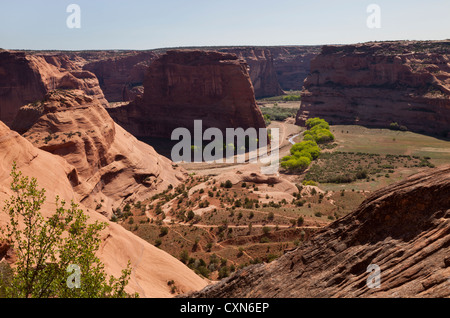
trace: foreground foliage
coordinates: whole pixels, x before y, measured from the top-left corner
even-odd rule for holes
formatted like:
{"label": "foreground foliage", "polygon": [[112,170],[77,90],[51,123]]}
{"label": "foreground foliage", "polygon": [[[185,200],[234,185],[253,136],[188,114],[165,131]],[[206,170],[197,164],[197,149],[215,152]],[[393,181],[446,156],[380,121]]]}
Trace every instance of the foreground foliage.
{"label": "foreground foliage", "polygon": [[[117,298],[129,297],[125,290],[131,274],[130,262],[127,268],[122,271],[122,276],[117,279],[113,277],[108,278],[103,264],[96,255],[101,243],[100,233],[108,224],[101,222],[87,223],[88,218],[78,206],[72,202],[69,208],[65,208],[66,203],[57,197],[55,202],[57,211],[49,218],[45,218],[40,211],[46,200],[45,189],[38,190],[37,180],[22,176],[22,172],[17,172],[15,163],[11,173],[12,179],[11,188],[15,193],[5,204],[4,210],[9,216],[10,221],[5,230],[2,230],[3,238],[14,249],[16,256],[16,261],[13,268],[3,264],[0,270],[0,296],[11,298]],[[72,275],[78,271],[79,276]]]}

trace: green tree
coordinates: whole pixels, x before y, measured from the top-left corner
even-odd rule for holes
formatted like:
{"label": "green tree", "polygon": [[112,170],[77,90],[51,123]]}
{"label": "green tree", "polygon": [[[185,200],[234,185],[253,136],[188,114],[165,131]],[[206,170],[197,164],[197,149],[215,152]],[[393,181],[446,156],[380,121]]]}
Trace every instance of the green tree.
{"label": "green tree", "polygon": [[[100,232],[107,227],[107,223],[97,222],[88,224],[88,217],[73,201],[69,208],[65,208],[66,203],[57,196],[56,201],[56,211],[50,218],[45,218],[41,213],[41,209],[46,200],[45,189],[38,190],[37,179],[24,177],[21,172],[17,172],[15,163],[11,173],[12,179],[11,188],[15,193],[5,203],[4,211],[9,214],[10,222],[2,233],[16,253],[16,260],[15,265],[12,269],[12,276],[4,291],[5,297],[23,298],[122,298],[131,296],[125,292],[131,273],[130,263],[122,272],[122,276],[118,279],[111,276],[108,280],[103,264],[96,255],[101,243]],[[80,270],[80,284],[74,288],[69,288],[69,281],[73,272],[67,270],[74,266]]]}

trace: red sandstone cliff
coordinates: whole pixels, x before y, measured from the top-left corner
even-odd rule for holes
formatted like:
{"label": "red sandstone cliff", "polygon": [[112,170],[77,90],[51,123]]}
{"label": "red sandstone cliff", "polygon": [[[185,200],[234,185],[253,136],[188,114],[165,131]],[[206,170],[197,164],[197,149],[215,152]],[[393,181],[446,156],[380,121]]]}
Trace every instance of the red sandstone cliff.
{"label": "red sandstone cliff", "polygon": [[[233,53],[246,61],[250,68],[249,74],[253,84],[256,98],[282,95],[284,90],[301,90],[303,83],[310,71],[310,62],[320,51],[320,46],[289,46],[285,47],[233,47],[197,48],[206,51],[214,50],[227,53]],[[150,51],[106,51],[76,52],[72,54],[84,60],[83,68],[94,73],[98,78],[107,100],[113,102],[132,101],[138,96],[143,96],[143,84],[147,67],[158,57],[164,54],[167,50],[154,50]]]}
{"label": "red sandstone cliff", "polygon": [[142,89],[147,69],[151,62],[159,56],[151,51],[145,52],[129,52],[120,55],[97,60],[86,63],[83,67],[86,70],[90,71],[96,75],[107,100],[111,102],[133,101],[137,96],[142,96],[143,91]]}
{"label": "red sandstone cliff", "polygon": [[221,49],[220,52],[233,53],[248,64],[250,68],[249,73],[254,89],[256,98],[259,98],[282,95],[284,93],[280,86],[275,69],[272,53],[269,49],[261,48],[228,48],[226,49]]}
{"label": "red sandstone cliff", "polygon": [[375,127],[387,127],[395,121],[413,131],[446,136],[450,131],[450,41],[444,42],[397,42],[371,43],[343,46],[327,46],[323,48],[322,53],[311,62],[311,73],[305,82],[301,105],[298,115],[297,124],[303,124],[308,117],[322,117],[335,124],[357,124]]}
{"label": "red sandstone cliff", "polygon": [[99,100],[102,105],[106,107],[108,103],[105,98],[95,75],[90,72],[78,69],[76,65],[65,56],[56,55],[52,56],[48,56],[18,52],[13,52],[5,51],[0,53],[0,118],[6,125],[11,125],[19,109],[24,105],[35,102],[42,99],[46,93],[58,89],[78,89],[83,90],[86,94]]}
{"label": "red sandstone cliff", "polygon": [[[186,292],[197,290],[205,286],[206,282],[181,262],[167,253],[138,237],[118,224],[111,222],[97,211],[81,204],[80,208],[89,216],[91,222],[99,221],[106,222],[108,226],[101,234],[102,243],[97,255],[105,265],[105,270],[108,275],[113,275],[118,278],[122,271],[130,260],[133,271],[126,291],[131,294],[139,293],[141,298],[150,297],[160,297],[168,298],[173,296],[167,282],[173,280],[179,290]],[[29,141],[10,129],[0,121],[0,211],[0,229],[4,229],[9,221],[8,213],[3,213],[4,202],[12,196],[10,172],[14,161],[17,165],[17,169],[27,176],[37,178],[39,189],[45,188],[47,199],[41,210],[43,217],[49,217],[55,213],[55,207],[54,200],[57,195],[68,203],[73,199],[75,203],[79,203],[79,195],[73,185],[76,168],[68,163],[61,155],[54,155],[48,152],[37,148]],[[0,244],[0,261],[4,261],[7,252],[10,247]],[[48,117],[52,116],[69,120],[61,111],[47,113]],[[142,153],[142,166],[152,153]],[[14,262],[14,258],[6,258],[6,262]],[[79,108],[73,115],[81,111]],[[83,138],[88,138],[83,132]],[[115,167],[120,168],[120,162]],[[124,140],[117,138],[119,142]],[[69,113],[70,109],[65,110]]]}
{"label": "red sandstone cliff", "polygon": [[310,72],[310,66],[311,60],[319,54],[321,50],[321,46],[281,46],[279,47],[268,47],[267,49],[271,52],[274,62],[274,67],[278,81],[282,89],[286,91],[293,90],[301,90],[305,79],[306,79]]}
{"label": "red sandstone cliff", "polygon": [[97,210],[107,215],[111,214],[113,209],[118,207],[126,200],[141,201],[154,194],[165,190],[170,185],[175,186],[184,180],[186,174],[181,170],[173,167],[171,161],[157,154],[151,146],[140,142],[113,121],[99,101],[86,95],[81,91],[73,90],[69,91],[57,91],[47,94],[43,101],[22,107],[13,125],[14,130],[18,131],[36,147],[63,158],[76,169],[71,175],[71,180],[75,190],[79,194],[79,199],[84,205]]}
{"label": "red sandstone cliff", "polygon": [[[297,249],[268,264],[255,265],[241,270],[232,276],[193,295],[195,297],[222,298],[297,298],[312,297],[316,298],[393,297],[434,297],[441,298],[450,296],[450,196],[450,165],[411,177],[406,180],[377,191],[360,206],[357,210],[316,233],[312,238]],[[367,284],[370,274],[367,270],[373,263],[381,268],[381,288],[370,289]]]}
{"label": "red sandstone cliff", "polygon": [[221,129],[242,127],[246,129],[250,127],[261,128],[265,127],[264,119],[260,110],[256,104],[253,87],[248,72],[248,66],[235,55],[224,53],[195,50],[174,50],[166,53],[150,65],[144,84],[145,89],[143,98],[122,107],[107,109],[114,120],[135,136],[145,137],[163,137],[170,138],[173,130],[180,127],[184,127],[193,130],[194,120],[203,120],[203,128],[215,127]]}

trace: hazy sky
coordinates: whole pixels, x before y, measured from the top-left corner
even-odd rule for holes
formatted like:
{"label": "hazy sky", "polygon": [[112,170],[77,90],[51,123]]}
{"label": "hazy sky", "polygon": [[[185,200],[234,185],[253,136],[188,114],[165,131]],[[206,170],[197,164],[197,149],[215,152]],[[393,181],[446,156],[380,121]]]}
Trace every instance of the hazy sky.
{"label": "hazy sky", "polygon": [[[269,0],[166,0],[162,1],[138,0],[0,0],[0,47],[8,49],[59,49],[63,50],[100,49],[148,49],[168,47],[191,46],[262,45],[296,45],[352,43],[380,40],[438,40],[450,38],[450,0],[374,0],[370,1],[358,0]],[[69,4],[78,4],[81,9],[81,29],[71,29],[67,27],[66,21],[70,14],[65,11]],[[368,28],[366,21],[370,14],[366,8],[371,4],[377,4],[381,9],[381,28]]]}

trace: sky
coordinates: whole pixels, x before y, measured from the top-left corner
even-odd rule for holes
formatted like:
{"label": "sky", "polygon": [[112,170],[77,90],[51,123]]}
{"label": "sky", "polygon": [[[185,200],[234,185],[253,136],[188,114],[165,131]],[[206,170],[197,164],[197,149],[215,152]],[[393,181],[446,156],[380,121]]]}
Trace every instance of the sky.
{"label": "sky", "polygon": [[[309,0],[166,0],[162,1],[140,0],[0,0],[0,48],[9,49],[53,50],[151,49],[173,47],[212,46],[256,46],[346,44],[373,41],[402,40],[437,40],[450,39],[450,0],[370,0]],[[67,12],[67,8],[71,3],[80,7],[80,28],[69,28],[67,22],[74,12]],[[381,14],[374,16],[377,12],[367,10],[370,4],[377,4]],[[367,19],[379,22],[379,27],[368,27]]]}

